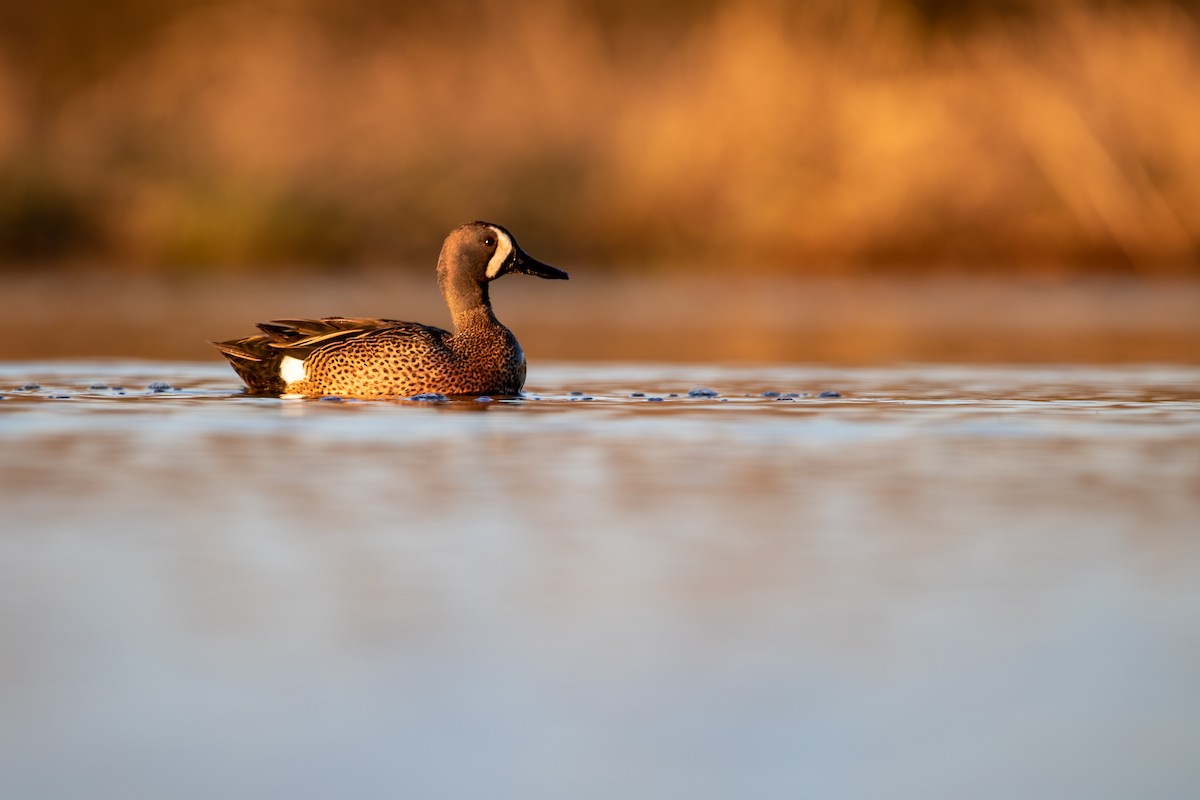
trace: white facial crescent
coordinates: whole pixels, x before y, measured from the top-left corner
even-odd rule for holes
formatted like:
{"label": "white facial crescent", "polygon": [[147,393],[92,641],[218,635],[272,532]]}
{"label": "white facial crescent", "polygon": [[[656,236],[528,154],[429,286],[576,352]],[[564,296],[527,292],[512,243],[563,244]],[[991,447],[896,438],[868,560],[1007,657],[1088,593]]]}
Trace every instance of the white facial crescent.
{"label": "white facial crescent", "polygon": [[502,231],[495,228],[489,228],[495,235],[497,242],[496,250],[488,263],[485,275],[489,280],[497,277],[500,270],[512,252],[514,248],[511,238]]}

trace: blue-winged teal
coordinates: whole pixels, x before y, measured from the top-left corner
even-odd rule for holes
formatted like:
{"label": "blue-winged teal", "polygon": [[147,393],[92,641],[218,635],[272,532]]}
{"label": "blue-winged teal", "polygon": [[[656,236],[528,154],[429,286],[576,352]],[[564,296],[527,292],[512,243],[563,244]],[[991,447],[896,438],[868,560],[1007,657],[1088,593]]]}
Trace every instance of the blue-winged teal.
{"label": "blue-winged teal", "polygon": [[516,337],[495,317],[488,295],[488,282],[508,273],[522,273],[550,279],[568,279],[567,273],[529,257],[505,228],[487,222],[473,222],[455,228],[445,240],[437,264],[438,283],[453,318],[453,333],[431,326],[388,319],[340,318],[274,320],[257,326],[263,333],[213,344],[222,352],[253,394],[278,394],[401,397],[433,392],[449,395],[517,395],[522,389],[526,373],[525,357]]}

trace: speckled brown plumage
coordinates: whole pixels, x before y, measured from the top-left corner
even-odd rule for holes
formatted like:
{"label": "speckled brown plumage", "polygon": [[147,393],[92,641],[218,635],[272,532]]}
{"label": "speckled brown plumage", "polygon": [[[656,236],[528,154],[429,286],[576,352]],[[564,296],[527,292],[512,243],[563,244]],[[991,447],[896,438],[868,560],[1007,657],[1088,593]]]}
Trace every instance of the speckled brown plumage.
{"label": "speckled brown plumage", "polygon": [[213,344],[226,356],[252,393],[381,397],[404,397],[433,392],[449,395],[515,395],[521,392],[527,370],[523,352],[514,335],[495,318],[488,294],[488,282],[511,271],[564,280],[568,274],[533,259],[523,252],[504,227],[477,221],[454,229],[445,241],[438,263],[438,281],[454,321],[454,332],[410,322],[364,318],[285,319],[259,324],[260,334]]}

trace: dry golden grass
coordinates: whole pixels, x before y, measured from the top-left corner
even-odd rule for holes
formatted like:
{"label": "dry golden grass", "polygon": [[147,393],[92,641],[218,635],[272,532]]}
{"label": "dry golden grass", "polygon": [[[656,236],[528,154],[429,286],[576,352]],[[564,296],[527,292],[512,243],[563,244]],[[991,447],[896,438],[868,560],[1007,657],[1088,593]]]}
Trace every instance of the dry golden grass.
{"label": "dry golden grass", "polygon": [[1200,250],[1200,34],[1195,18],[1171,3],[1087,6],[1063,1],[1044,14],[939,31],[921,23],[901,1],[796,4],[733,0],[616,21],[558,2],[453,3],[438,13],[349,16],[328,3],[234,3],[188,5],[124,54],[47,98],[36,91],[38,78],[0,51],[0,256],[11,262],[54,256],[156,268],[427,259],[445,229],[468,218],[500,220],[547,259],[630,267],[715,266],[750,271],[836,272],[897,267],[1051,271],[1116,268],[1148,275],[1196,273]]}

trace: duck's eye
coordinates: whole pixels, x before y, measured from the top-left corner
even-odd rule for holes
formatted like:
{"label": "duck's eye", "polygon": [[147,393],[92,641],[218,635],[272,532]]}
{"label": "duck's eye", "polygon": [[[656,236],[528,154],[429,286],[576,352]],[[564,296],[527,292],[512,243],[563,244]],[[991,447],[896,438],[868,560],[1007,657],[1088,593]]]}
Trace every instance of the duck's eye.
{"label": "duck's eye", "polygon": [[485,245],[490,247],[496,244],[495,238],[491,236],[488,236],[484,238],[483,242]]}

